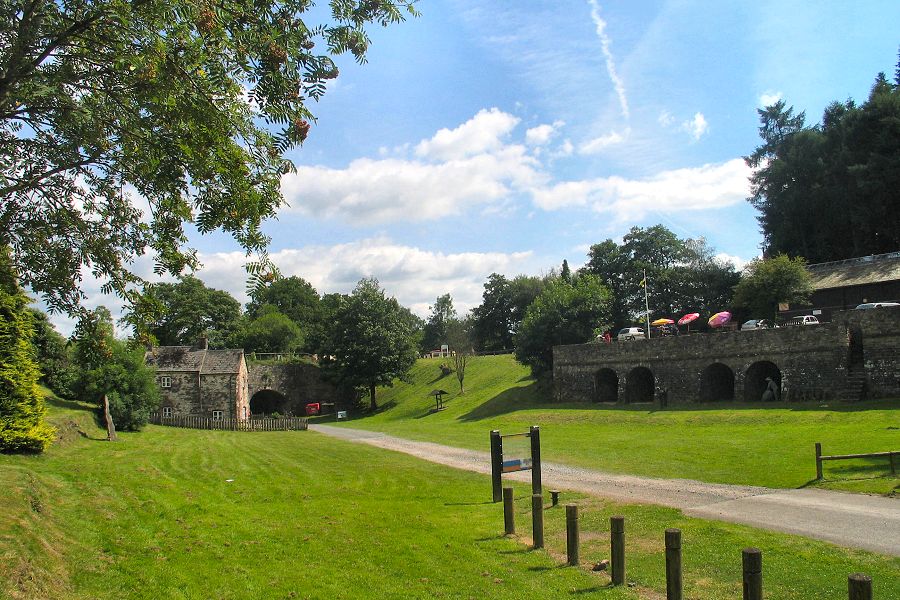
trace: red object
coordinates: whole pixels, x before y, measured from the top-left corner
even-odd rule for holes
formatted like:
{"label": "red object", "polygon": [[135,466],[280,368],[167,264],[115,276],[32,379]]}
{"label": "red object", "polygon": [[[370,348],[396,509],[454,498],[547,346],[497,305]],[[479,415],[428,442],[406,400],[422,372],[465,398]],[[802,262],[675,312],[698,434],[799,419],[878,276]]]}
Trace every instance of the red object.
{"label": "red object", "polygon": [[690,313],[681,317],[678,321],[678,325],[684,325],[690,323],[700,317],[699,313]]}
{"label": "red object", "polygon": [[309,415],[320,415],[321,407],[320,403],[308,403],[305,408],[306,414]]}
{"label": "red object", "polygon": [[603,334],[604,343],[611,344],[611,338],[612,340],[611,333],[608,331]]}
{"label": "red object", "polygon": [[730,321],[732,316],[730,312],[723,311],[713,315],[708,321],[709,326],[715,328],[720,327]]}

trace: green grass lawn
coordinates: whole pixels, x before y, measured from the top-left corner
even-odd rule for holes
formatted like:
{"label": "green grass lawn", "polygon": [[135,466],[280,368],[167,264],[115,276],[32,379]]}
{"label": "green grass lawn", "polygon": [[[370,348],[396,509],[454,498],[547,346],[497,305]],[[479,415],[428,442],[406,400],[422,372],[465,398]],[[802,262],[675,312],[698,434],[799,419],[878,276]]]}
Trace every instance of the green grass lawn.
{"label": "green grass lawn", "polygon": [[[857,570],[873,576],[877,599],[900,595],[900,560],[736,525],[686,518],[679,511],[655,507],[622,505],[579,496],[566,497],[582,506],[582,568],[566,568],[563,507],[546,510],[547,551],[530,551],[525,539],[503,537],[501,505],[491,504],[489,477],[436,466],[404,455],[318,436],[312,432],[228,432],[149,427],[143,432],[122,434],[119,443],[108,443],[83,405],[55,401],[51,414],[62,439],[41,456],[0,455],[0,595],[15,599],[191,598],[560,598],[592,593],[601,598],[664,598],[663,530],[669,526],[683,529],[686,596],[703,600],[741,596],[741,548],[754,545],[763,549],[767,598],[846,598],[846,575]],[[627,515],[628,579],[635,587],[609,588],[607,574],[589,572],[589,563],[608,556],[608,517],[613,514]],[[528,486],[516,486],[518,527],[524,538],[530,533]]]}
{"label": "green grass lawn", "polygon": [[[543,460],[607,471],[668,478],[687,478],[716,482],[790,488],[812,485],[852,491],[887,494],[900,488],[900,479],[890,475],[887,460],[825,462],[825,483],[815,483],[814,443],[822,442],[824,454],[850,454],[900,449],[900,401],[821,405],[780,403],[759,409],[759,404],[697,405],[658,410],[647,405],[630,407],[548,402],[549,390],[542,390],[528,375],[528,371],[507,355],[471,358],[465,377],[466,394],[460,395],[455,373],[440,379],[439,359],[421,359],[411,372],[411,383],[396,382],[394,387],[378,389],[379,413],[350,421],[349,426],[377,430],[404,437],[488,451],[490,429],[508,433],[527,430],[529,425],[541,425]],[[450,392],[446,410],[433,412],[434,403],[427,393],[437,388]]]}

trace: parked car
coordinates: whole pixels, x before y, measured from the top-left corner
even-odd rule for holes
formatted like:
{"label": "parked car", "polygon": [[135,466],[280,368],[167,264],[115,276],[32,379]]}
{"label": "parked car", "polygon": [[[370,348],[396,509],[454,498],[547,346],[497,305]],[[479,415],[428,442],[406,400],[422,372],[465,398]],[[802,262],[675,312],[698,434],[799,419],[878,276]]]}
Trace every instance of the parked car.
{"label": "parked car", "polygon": [[629,327],[620,330],[616,337],[617,341],[625,341],[641,339],[645,339],[645,333],[643,329],[639,327]]}
{"label": "parked car", "polygon": [[818,325],[819,321],[817,317],[812,315],[804,315],[802,316],[796,316],[790,319],[788,322],[784,323],[784,326],[799,326]]}
{"label": "parked car", "polygon": [[870,302],[861,304],[855,307],[855,310],[864,310],[877,308],[888,307],[893,307],[900,306],[900,303],[896,302]]}
{"label": "parked car", "polygon": [[742,324],[740,328],[742,331],[745,330],[772,329],[777,327],[773,321],[766,319],[751,319]]}

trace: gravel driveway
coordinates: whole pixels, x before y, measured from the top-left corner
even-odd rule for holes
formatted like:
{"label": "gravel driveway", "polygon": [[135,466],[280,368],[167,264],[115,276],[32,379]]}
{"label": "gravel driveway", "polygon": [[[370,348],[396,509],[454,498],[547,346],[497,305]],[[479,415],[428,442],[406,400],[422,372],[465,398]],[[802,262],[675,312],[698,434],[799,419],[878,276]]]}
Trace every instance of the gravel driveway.
{"label": "gravel driveway", "polygon": [[[542,462],[542,481],[545,487],[586,493],[624,502],[647,503],[682,509],[686,515],[744,524],[828,541],[843,546],[862,549],[900,557],[900,499],[813,489],[783,489],[707,483],[682,479],[660,479],[614,474],[551,463]],[[464,470],[490,474],[490,453],[394,437],[378,432],[323,425],[310,425],[309,429],[325,435],[405,453],[432,462]],[[530,481],[530,473],[521,472],[505,476],[518,481]]]}

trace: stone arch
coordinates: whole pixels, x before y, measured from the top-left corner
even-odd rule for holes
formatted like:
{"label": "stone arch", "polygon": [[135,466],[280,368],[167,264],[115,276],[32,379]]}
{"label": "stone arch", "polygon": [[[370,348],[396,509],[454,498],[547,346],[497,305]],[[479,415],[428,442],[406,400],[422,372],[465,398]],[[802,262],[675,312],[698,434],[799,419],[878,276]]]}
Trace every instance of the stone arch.
{"label": "stone arch", "polygon": [[848,364],[851,372],[858,372],[864,370],[864,356],[863,333],[861,327],[857,324],[851,324],[848,328]]}
{"label": "stone arch", "polygon": [[253,416],[265,414],[270,415],[274,413],[284,414],[288,403],[285,395],[275,390],[269,389],[262,389],[253,394],[250,400],[250,411]]}
{"label": "stone arch", "polygon": [[628,374],[626,379],[625,394],[625,401],[629,403],[654,402],[655,378],[651,370],[646,367],[639,366],[632,369]]}
{"label": "stone arch", "polygon": [[755,402],[760,401],[768,386],[767,378],[771,378],[775,383],[778,391],[776,400],[781,400],[781,389],[782,375],[780,370],[772,361],[756,361],[747,369],[744,380],[744,400],[747,402]]}
{"label": "stone arch", "polygon": [[600,368],[594,375],[594,402],[610,403],[614,403],[618,401],[618,389],[619,379],[617,374],[613,369],[605,368]]}
{"label": "stone arch", "polygon": [[701,372],[699,398],[701,402],[733,401],[735,397],[735,378],[734,373],[731,368],[722,363],[717,362],[709,365]]}

